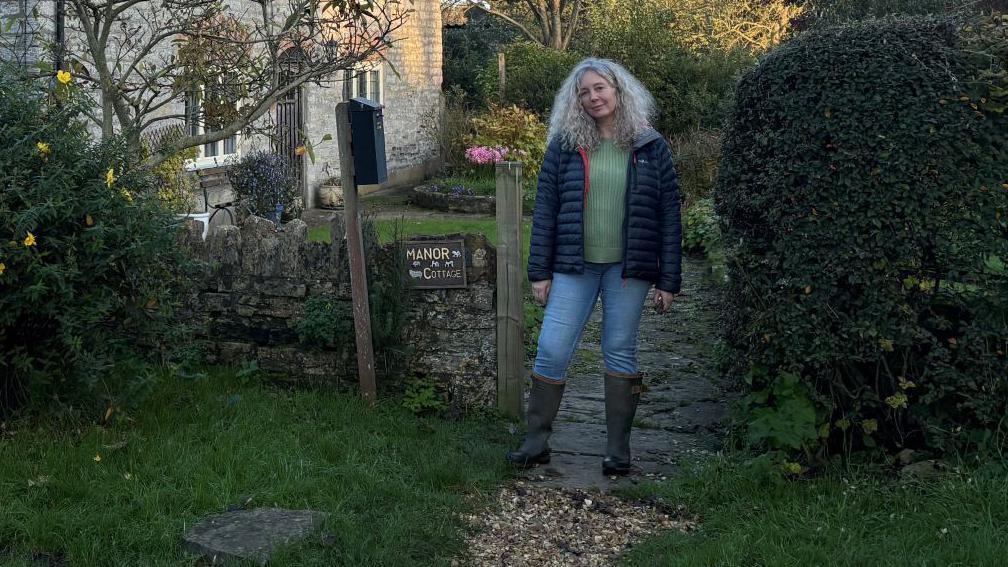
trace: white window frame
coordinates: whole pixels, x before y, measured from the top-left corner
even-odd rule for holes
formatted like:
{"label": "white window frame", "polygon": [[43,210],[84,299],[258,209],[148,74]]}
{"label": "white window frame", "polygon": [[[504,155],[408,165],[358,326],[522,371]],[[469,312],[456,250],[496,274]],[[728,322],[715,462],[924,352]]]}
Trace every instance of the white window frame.
{"label": "white window frame", "polygon": [[[184,165],[184,169],[191,171],[225,165],[228,161],[241,156],[241,137],[239,132],[225,139],[197,146],[197,157],[191,160],[187,160]],[[185,95],[186,134],[191,135],[200,135],[205,133],[204,124],[202,117],[202,102],[204,89],[200,87],[199,91],[188,91]],[[200,102],[198,109],[198,115],[194,118],[191,114],[191,106],[194,100]],[[212,144],[215,148],[215,155],[207,155],[207,148]],[[229,142],[232,147],[233,151],[227,153]]]}
{"label": "white window frame", "polygon": [[[384,104],[385,74],[383,61],[379,60],[372,62],[364,62],[360,63],[352,69],[345,71],[348,99],[362,97],[382,105]],[[360,92],[360,78],[364,78],[364,93]],[[377,85],[378,93],[372,92]]]}

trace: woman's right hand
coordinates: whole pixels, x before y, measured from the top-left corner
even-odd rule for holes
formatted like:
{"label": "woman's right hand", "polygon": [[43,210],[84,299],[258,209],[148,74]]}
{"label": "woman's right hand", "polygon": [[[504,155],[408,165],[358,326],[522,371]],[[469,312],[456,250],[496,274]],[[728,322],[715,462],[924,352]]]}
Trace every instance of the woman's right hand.
{"label": "woman's right hand", "polygon": [[531,283],[534,300],[541,305],[545,306],[547,302],[551,286],[552,280],[543,280]]}

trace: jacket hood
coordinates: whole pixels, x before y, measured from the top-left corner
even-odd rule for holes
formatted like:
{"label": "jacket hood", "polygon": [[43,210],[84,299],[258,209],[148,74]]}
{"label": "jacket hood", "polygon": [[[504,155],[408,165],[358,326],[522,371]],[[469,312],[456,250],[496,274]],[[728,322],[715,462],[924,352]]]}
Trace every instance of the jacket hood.
{"label": "jacket hood", "polygon": [[639,132],[634,142],[632,150],[636,150],[639,149],[651,142],[658,139],[662,138],[660,133],[652,127],[648,126]]}

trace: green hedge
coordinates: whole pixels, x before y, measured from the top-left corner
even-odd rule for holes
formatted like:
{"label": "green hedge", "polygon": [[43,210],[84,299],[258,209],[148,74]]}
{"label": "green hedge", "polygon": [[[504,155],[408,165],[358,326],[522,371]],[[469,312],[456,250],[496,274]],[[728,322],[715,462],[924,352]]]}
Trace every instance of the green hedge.
{"label": "green hedge", "polygon": [[726,136],[714,196],[728,251],[726,338],[752,389],[747,400],[749,441],[775,449],[805,449],[808,455],[877,446],[890,450],[913,446],[945,450],[1008,448],[1008,273],[1008,118],[1004,112],[1008,81],[1003,57],[1008,54],[1004,19],[962,26],[935,19],[885,19],[808,33],[774,51],[742,79]]}
{"label": "green hedge", "polygon": [[136,169],[137,154],[121,139],[99,145],[93,143],[83,122],[82,109],[94,109],[71,83],[47,92],[0,72],[0,172],[0,337],[0,413],[26,403],[101,401],[118,407],[142,390],[150,361],[189,341],[170,342],[175,330],[171,310],[180,297],[182,268],[187,260],[178,237],[181,224],[158,200],[159,185],[150,174]]}

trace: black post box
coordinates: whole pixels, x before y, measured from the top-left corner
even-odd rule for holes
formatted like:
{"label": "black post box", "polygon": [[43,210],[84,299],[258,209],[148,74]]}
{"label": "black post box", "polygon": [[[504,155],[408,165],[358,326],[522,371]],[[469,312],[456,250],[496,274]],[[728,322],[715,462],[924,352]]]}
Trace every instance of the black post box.
{"label": "black post box", "polygon": [[351,136],[351,141],[354,159],[355,181],[357,185],[369,185],[382,183],[387,180],[387,170],[384,135],[383,112],[383,106],[365,98],[354,98],[349,101],[348,112],[350,118]]}

